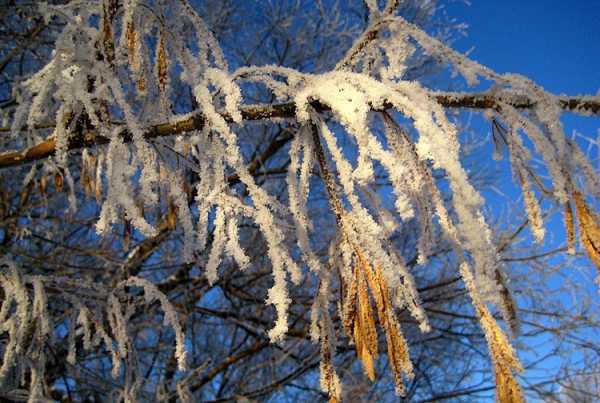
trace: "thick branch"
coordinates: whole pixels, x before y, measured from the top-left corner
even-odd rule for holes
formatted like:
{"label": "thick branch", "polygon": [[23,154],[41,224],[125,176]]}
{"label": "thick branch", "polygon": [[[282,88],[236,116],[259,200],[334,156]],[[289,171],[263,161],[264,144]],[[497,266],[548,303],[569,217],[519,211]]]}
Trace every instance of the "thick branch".
{"label": "thick branch", "polygon": [[232,365],[245,358],[253,355],[257,353],[265,348],[269,345],[269,341],[261,341],[257,342],[248,348],[226,358],[219,364],[214,367],[209,371],[201,378],[190,387],[192,392],[196,391],[209,382],[216,376],[221,372],[226,369]]}
{"label": "thick branch", "polygon": [[[449,108],[494,109],[500,101],[511,105],[519,109],[527,109],[535,106],[535,102],[531,99],[524,96],[515,97],[505,96],[490,92],[476,93],[432,92],[431,96],[443,106]],[[51,137],[46,140],[26,149],[0,154],[0,169],[20,165],[47,158],[55,153],[55,139]],[[296,113],[296,107],[293,102],[280,104],[243,106],[241,111],[244,121],[252,121],[273,118],[294,118]],[[163,123],[151,127],[146,131],[145,138],[150,139],[174,135],[202,129],[205,123],[204,119],[200,114],[171,123]],[[565,96],[557,98],[563,111],[585,114],[600,115],[600,97],[588,96],[572,97]],[[69,144],[71,150],[108,143],[109,139],[92,132],[88,132],[73,136]],[[312,106],[318,112],[328,111],[329,107],[318,102],[313,102]],[[132,141],[130,134],[124,129],[123,135],[126,142]],[[384,110],[392,107],[388,104],[384,104]],[[0,128],[0,132],[6,132],[10,129]],[[226,120],[231,121],[230,117],[224,114]],[[44,125],[39,128],[53,127],[50,125]]]}

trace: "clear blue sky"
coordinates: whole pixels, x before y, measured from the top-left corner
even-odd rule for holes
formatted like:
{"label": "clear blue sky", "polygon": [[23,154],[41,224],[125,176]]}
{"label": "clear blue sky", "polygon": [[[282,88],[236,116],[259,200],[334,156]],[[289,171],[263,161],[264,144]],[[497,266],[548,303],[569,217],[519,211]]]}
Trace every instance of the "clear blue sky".
{"label": "clear blue sky", "polygon": [[[521,73],[555,94],[578,95],[582,94],[593,95],[600,94],[600,0],[472,0],[470,6],[461,0],[448,1],[447,14],[468,25],[468,36],[459,39],[451,46],[460,51],[472,50],[469,57],[501,73]],[[574,130],[596,140],[600,134],[600,117],[585,117],[566,113],[563,117],[565,133],[571,136]],[[595,160],[600,156],[596,148],[590,157]],[[579,144],[584,148],[589,144]],[[599,160],[595,165],[600,168]]]}
{"label": "clear blue sky", "polygon": [[461,39],[454,44],[455,48],[464,51],[474,47],[471,56],[476,60],[491,67],[498,72],[508,72],[521,73],[533,79],[551,92],[576,95],[581,93],[594,94],[600,89],[600,0],[473,0],[469,7],[458,1],[448,6],[448,14],[469,25],[468,37]]}
{"label": "clear blue sky", "polygon": [[[600,89],[600,0],[472,0],[470,7],[458,0],[447,7],[447,14],[468,25],[468,36],[460,39],[451,46],[462,52],[472,49],[471,58],[501,73],[520,73],[532,79],[551,93],[573,95],[596,95]],[[584,117],[567,114],[563,118],[566,134],[570,135],[575,130],[597,139],[600,134],[600,117]],[[558,236],[557,242],[563,241],[562,220],[557,216],[549,223],[547,230]],[[553,368],[561,364],[554,359],[544,363],[547,368]],[[543,348],[543,339],[531,342],[530,347]],[[597,158],[599,153],[596,149],[592,157]],[[481,130],[490,130],[482,125]],[[512,187],[508,182],[505,187]]]}
{"label": "clear blue sky", "polygon": [[[463,52],[471,50],[470,57],[500,73],[517,73],[525,75],[554,94],[578,95],[595,95],[600,93],[600,0],[472,0],[469,6],[460,0],[448,1],[447,14],[468,25],[467,36],[457,40],[451,47]],[[596,141],[596,145],[589,155],[600,170],[600,154],[597,147],[600,135],[600,117],[586,117],[573,114],[563,114],[563,120],[566,136],[572,135],[574,130]],[[548,223],[548,230],[558,236],[557,242],[564,232],[561,216],[556,216]],[[508,174],[502,188],[510,196],[521,197]],[[474,121],[476,131],[489,132],[489,124]],[[503,202],[494,198],[484,192],[490,203]],[[585,149],[589,144],[583,141],[577,141]],[[600,211],[600,206],[596,206],[596,211]]]}
{"label": "clear blue sky", "polygon": [[[471,0],[468,6],[461,0],[451,0],[445,3],[448,15],[468,25],[467,36],[460,38],[450,46],[462,52],[470,51],[470,57],[500,73],[517,73],[525,75],[554,94],[578,95],[595,95],[600,93],[600,0]],[[600,134],[600,117],[585,117],[566,113],[563,117],[565,133],[570,136],[574,130],[596,140]],[[600,156],[596,147],[590,158],[596,159]],[[600,160],[596,160],[596,166],[600,169]],[[489,132],[489,127],[480,128]],[[589,144],[579,143],[584,148]]]}

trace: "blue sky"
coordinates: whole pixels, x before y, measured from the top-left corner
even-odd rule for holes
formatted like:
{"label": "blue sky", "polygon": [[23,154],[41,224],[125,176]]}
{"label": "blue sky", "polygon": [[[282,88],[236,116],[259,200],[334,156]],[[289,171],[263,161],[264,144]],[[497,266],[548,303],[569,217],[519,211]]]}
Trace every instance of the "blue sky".
{"label": "blue sky", "polygon": [[462,51],[474,48],[470,56],[499,72],[521,73],[533,79],[551,92],[574,95],[583,93],[594,94],[600,89],[600,1],[596,0],[474,0],[469,7],[460,2],[448,5],[448,13],[469,25],[468,36],[454,43],[454,47]]}
{"label": "blue sky", "polygon": [[[552,93],[571,95],[596,95],[600,88],[600,0],[503,0],[473,0],[471,6],[466,6],[461,0],[447,6],[447,14],[468,25],[468,36],[461,38],[451,45],[456,49],[464,52],[471,49],[470,57],[500,73],[520,73],[530,78]],[[571,135],[574,130],[596,138],[600,135],[600,117],[583,117],[565,113],[563,120],[566,134]],[[556,242],[564,241],[561,216],[555,216],[546,229],[557,236]],[[509,195],[516,195],[514,184],[505,182],[503,187]],[[543,350],[544,340],[529,341],[531,347]],[[558,361],[550,360],[544,363],[548,369],[559,365]],[[560,286],[558,277],[549,286]],[[593,159],[598,157],[597,148],[592,154]],[[475,129],[489,131],[484,125]],[[496,199],[495,204],[502,203],[501,199]]]}
{"label": "blue sky", "polygon": [[[517,73],[525,75],[552,93],[570,95],[597,95],[600,89],[600,0],[473,0],[469,6],[462,0],[447,1],[447,14],[468,25],[467,34],[450,45],[461,52],[470,51],[470,57],[500,73]],[[570,136],[576,131],[597,140],[600,127],[600,117],[584,117],[568,113],[563,115],[565,133]],[[598,157],[598,150],[595,146],[590,156],[595,161]],[[582,147],[588,147],[587,143],[579,142]],[[477,128],[489,132],[489,127]],[[596,166],[600,169],[600,163],[596,161]]]}

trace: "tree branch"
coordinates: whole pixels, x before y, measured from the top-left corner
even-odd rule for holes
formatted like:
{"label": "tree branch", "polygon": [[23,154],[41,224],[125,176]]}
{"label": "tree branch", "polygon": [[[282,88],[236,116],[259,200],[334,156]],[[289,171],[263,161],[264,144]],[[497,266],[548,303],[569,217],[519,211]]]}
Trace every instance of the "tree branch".
{"label": "tree branch", "polygon": [[[507,96],[492,92],[472,93],[450,92],[431,92],[430,95],[441,105],[448,108],[493,109],[501,102],[509,104],[518,109],[528,109],[535,106],[535,101],[525,96]],[[54,136],[49,138],[33,146],[24,149],[0,154],[0,169],[17,166],[47,158],[54,154],[56,146]],[[174,135],[202,129],[206,121],[199,113],[190,117],[186,117],[174,122],[161,123],[150,127],[145,134],[147,140]],[[274,118],[293,118],[296,114],[296,105],[291,102],[287,103],[264,105],[247,105],[240,109],[244,121],[253,121]],[[594,115],[600,115],[600,96],[582,96],[576,97],[562,96],[557,98],[561,108],[566,112]],[[109,139],[94,132],[78,133],[69,141],[69,150],[109,143]],[[327,105],[314,101],[311,106],[318,112],[331,110]],[[129,142],[133,139],[125,128],[122,133],[125,142]],[[225,112],[223,116],[228,122],[233,121]],[[382,109],[389,109],[393,105],[385,103]],[[52,128],[51,124],[40,125],[40,128]],[[0,128],[0,132],[9,132],[10,128]]]}
{"label": "tree branch", "polygon": [[266,340],[255,343],[247,349],[225,358],[222,362],[214,367],[206,374],[191,386],[190,389],[193,393],[210,381],[221,372],[230,366],[245,358],[254,355],[271,344]]}
{"label": "tree branch", "polygon": [[40,20],[40,21],[26,32],[25,32],[23,36],[25,38],[22,42],[17,41],[15,47],[10,50],[0,61],[0,72],[1,74],[4,70],[13,59],[16,56],[22,51],[26,49],[35,41],[37,37],[43,30],[47,25]]}

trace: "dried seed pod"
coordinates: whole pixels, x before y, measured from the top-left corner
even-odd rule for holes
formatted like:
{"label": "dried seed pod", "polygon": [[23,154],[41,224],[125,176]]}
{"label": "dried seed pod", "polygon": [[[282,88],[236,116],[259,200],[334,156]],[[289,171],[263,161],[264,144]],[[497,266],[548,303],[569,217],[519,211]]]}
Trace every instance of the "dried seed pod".
{"label": "dried seed pod", "polygon": [[63,190],[64,183],[64,179],[61,173],[57,172],[54,175],[54,183],[57,191],[60,192]]}
{"label": "dried seed pod", "polygon": [[378,268],[373,269],[364,259],[361,254],[364,265],[369,285],[377,306],[379,321],[385,331],[388,354],[388,359],[394,375],[396,394],[401,395],[405,394],[405,389],[402,378],[402,374],[413,377],[413,369],[409,354],[407,341],[401,331],[401,329],[394,312],[387,284],[380,269]]}
{"label": "dried seed pod", "polygon": [[46,178],[45,176],[41,176],[38,183],[38,188],[40,193],[42,197],[45,197],[46,195]]}
{"label": "dried seed pod", "polygon": [[356,314],[356,299],[358,291],[358,283],[357,278],[355,275],[350,278],[350,284],[345,287],[346,293],[345,291],[344,299],[342,305],[342,324],[345,332],[348,337],[352,339],[353,330],[354,326],[354,322]]}
{"label": "dried seed pod", "polygon": [[367,288],[367,284],[360,266],[355,269],[358,285],[357,312],[354,322],[353,336],[358,357],[363,364],[364,371],[371,381],[375,380],[374,360],[378,357],[377,340],[377,332],[375,327],[375,323]]}
{"label": "dried seed pod", "polygon": [[158,45],[157,50],[157,58],[156,62],[157,76],[160,91],[165,91],[168,79],[168,63],[167,54],[165,46],[165,42],[162,30],[159,35]]}
{"label": "dried seed pod", "polygon": [[514,375],[514,372],[522,372],[523,368],[506,336],[482,301],[475,287],[473,276],[467,263],[463,262],[460,266],[460,271],[467,289],[470,295],[480,321],[480,324],[485,336],[494,368],[496,380],[496,400],[501,403],[520,403],[524,401],[521,389]]}
{"label": "dried seed pod", "polygon": [[569,254],[574,255],[576,250],[575,243],[576,239],[575,234],[574,215],[570,202],[566,202],[564,206],[564,221],[567,237],[567,245]]}
{"label": "dried seed pod", "polygon": [[476,308],[479,314],[482,327],[485,333],[493,363],[496,379],[496,401],[503,403],[520,403],[524,401],[520,387],[513,374],[514,371],[521,372],[522,368],[508,340],[486,307],[482,304],[477,304]]}
{"label": "dried seed pod", "polygon": [[128,59],[131,70],[136,78],[138,91],[144,93],[147,87],[142,64],[142,39],[140,34],[132,21],[127,22],[126,36],[128,51]]}
{"label": "dried seed pod", "polygon": [[575,191],[573,194],[573,198],[575,202],[579,227],[580,239],[590,258],[595,265],[599,273],[597,280],[600,285],[600,228],[598,225],[598,218],[588,207],[581,193]]}
{"label": "dried seed pod", "polygon": [[170,230],[174,230],[176,229],[177,217],[177,206],[173,203],[171,202],[166,216],[166,220],[167,226]]}
{"label": "dried seed pod", "polygon": [[369,294],[374,298],[376,306],[379,322],[386,335],[388,357],[394,376],[397,395],[402,395],[405,391],[402,375],[413,376],[413,370],[408,350],[408,345],[402,333],[394,312],[386,282],[379,268],[373,269],[361,252],[357,250],[357,264],[354,270],[354,278],[351,283],[344,302],[343,319],[344,328],[356,346],[357,356],[361,361],[365,372],[371,381],[375,379],[374,361],[378,355],[378,338]]}
{"label": "dried seed pod", "polygon": [[387,311],[386,328],[386,337],[388,352],[388,359],[394,375],[396,393],[400,395],[405,395],[405,389],[401,375],[403,373],[411,375],[412,373],[412,364],[409,355],[407,342],[402,333],[398,322],[392,312]]}
{"label": "dried seed pod", "polygon": [[104,53],[106,59],[111,65],[114,61],[115,57],[115,47],[112,32],[111,21],[112,23],[111,13],[110,9],[111,5],[105,2],[103,5],[102,22],[102,31],[103,35],[102,42]]}
{"label": "dried seed pod", "polygon": [[135,66],[137,57],[136,56],[137,49],[138,35],[132,20],[127,23],[126,38],[128,50],[128,58],[130,66]]}
{"label": "dried seed pod", "polygon": [[97,157],[94,155],[89,153],[86,148],[82,154],[81,181],[81,183],[87,197],[91,196],[94,192],[96,185],[95,183],[96,179],[96,173]]}
{"label": "dried seed pod", "polygon": [[89,196],[91,192],[92,186],[91,188],[91,183],[90,178],[86,173],[82,171],[81,180],[81,184],[83,188],[86,195],[87,196]]}
{"label": "dried seed pod", "polygon": [[138,90],[140,93],[144,93],[146,90],[146,81],[143,75],[140,75],[137,82],[137,86]]}

